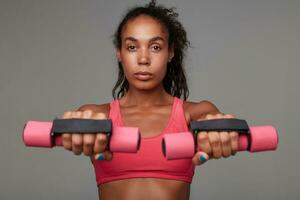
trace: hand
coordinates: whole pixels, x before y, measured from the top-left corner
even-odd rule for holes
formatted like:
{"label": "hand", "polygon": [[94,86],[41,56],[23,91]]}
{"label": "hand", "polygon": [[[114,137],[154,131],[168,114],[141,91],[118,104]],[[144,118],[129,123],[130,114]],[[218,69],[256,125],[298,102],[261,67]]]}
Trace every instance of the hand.
{"label": "hand", "polygon": [[[222,157],[226,158],[232,155],[235,155],[238,150],[238,133],[233,131],[229,132],[223,131],[218,132],[216,131],[211,131],[207,132],[205,131],[201,131],[197,136],[197,149],[196,147],[197,152],[194,156],[193,158],[193,162],[195,165],[199,165],[204,163],[205,162],[209,159],[218,159]],[[219,113],[220,114],[212,115],[210,114],[206,115],[206,116],[204,120],[228,118],[236,118],[232,115],[228,114],[224,115]],[[198,121],[202,120],[204,119],[200,119]]]}
{"label": "hand", "polygon": [[[100,160],[112,160],[112,153],[105,149],[107,145],[108,141],[107,135],[104,133],[99,133],[95,134],[89,133],[62,133],[62,140],[63,146],[66,150],[73,151],[74,155],[79,155],[83,152],[87,156],[94,156],[95,159]],[[81,119],[105,119],[105,114],[101,113],[96,113],[91,110],[86,110],[82,111],[69,111],[64,113],[62,117],[64,119],[74,118]]]}

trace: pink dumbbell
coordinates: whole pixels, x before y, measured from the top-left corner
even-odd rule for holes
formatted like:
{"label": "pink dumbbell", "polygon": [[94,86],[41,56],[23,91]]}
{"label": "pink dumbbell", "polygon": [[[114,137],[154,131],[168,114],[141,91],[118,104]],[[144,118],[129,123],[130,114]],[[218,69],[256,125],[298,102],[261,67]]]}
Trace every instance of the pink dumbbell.
{"label": "pink dumbbell", "polygon": [[190,127],[193,133],[189,132],[173,133],[165,134],[163,138],[162,145],[163,153],[168,160],[178,159],[185,158],[192,158],[196,151],[195,138],[200,131],[235,131],[239,132],[239,151],[244,151],[255,152],[276,150],[278,143],[278,136],[277,132],[275,128],[271,126],[257,126],[249,127],[245,120],[235,119],[216,119],[212,120],[198,121],[193,121],[190,123]]}
{"label": "pink dumbbell", "polygon": [[112,130],[112,123],[110,119],[103,120],[85,119],[56,119],[52,122],[28,121],[25,126],[23,133],[23,140],[26,146],[33,147],[42,147],[51,148],[54,146],[62,146],[62,142],[61,133],[106,133],[109,137],[108,149],[112,152],[134,153],[138,151],[140,143],[140,134],[138,128],[130,127],[117,127]]}

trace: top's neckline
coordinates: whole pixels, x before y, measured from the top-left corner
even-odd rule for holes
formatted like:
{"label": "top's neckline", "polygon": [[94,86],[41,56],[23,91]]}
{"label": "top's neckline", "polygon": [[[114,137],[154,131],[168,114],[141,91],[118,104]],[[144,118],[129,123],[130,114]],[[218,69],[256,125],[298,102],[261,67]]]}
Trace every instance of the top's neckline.
{"label": "top's neckline", "polygon": [[[161,137],[169,127],[172,121],[172,119],[175,113],[176,107],[177,98],[175,97],[173,97],[172,109],[170,114],[168,118],[168,120],[166,124],[160,133],[160,134],[154,136],[148,137],[145,138],[141,136],[142,141],[143,140],[147,140],[154,139]],[[120,121],[120,125],[123,126],[125,126],[125,124],[122,117],[120,103],[118,98],[116,101],[116,106]]]}

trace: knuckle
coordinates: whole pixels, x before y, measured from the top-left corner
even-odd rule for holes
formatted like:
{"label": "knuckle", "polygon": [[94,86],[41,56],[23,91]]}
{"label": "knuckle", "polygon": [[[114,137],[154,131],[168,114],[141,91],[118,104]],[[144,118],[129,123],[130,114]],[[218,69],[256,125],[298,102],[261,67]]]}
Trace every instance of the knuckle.
{"label": "knuckle", "polygon": [[76,117],[76,111],[72,111],[70,115],[70,118],[72,118]]}
{"label": "knuckle", "polygon": [[83,146],[84,144],[84,146],[89,148],[94,146],[94,141],[92,140],[85,140]]}
{"label": "knuckle", "polygon": [[83,138],[84,142],[84,144],[94,144],[94,139],[95,141],[94,136],[93,134],[84,134]]}
{"label": "knuckle", "polygon": [[210,140],[211,145],[214,147],[216,147],[220,145],[220,141],[218,139],[214,138]]}
{"label": "knuckle", "polygon": [[230,118],[234,118],[236,117],[232,114],[227,114],[223,117]]}
{"label": "knuckle", "polygon": [[106,119],[106,115],[104,113],[98,112],[100,113],[94,113],[94,114],[93,118],[96,119]]}
{"label": "knuckle", "polygon": [[214,116],[211,114],[207,114],[205,117],[205,119],[210,119]]}
{"label": "knuckle", "polygon": [[219,145],[220,143],[220,138],[218,133],[216,132],[210,132],[208,133],[209,137],[209,141],[212,146],[214,146],[214,147]]}
{"label": "knuckle", "polygon": [[98,142],[102,144],[105,144],[107,141],[107,136],[104,134],[99,134],[97,140],[98,138]]}
{"label": "knuckle", "polygon": [[237,140],[238,138],[238,133],[236,132],[230,132],[230,136],[233,140]]}
{"label": "knuckle", "polygon": [[201,132],[197,135],[199,136],[197,138],[198,142],[200,142],[208,139],[207,133]]}
{"label": "knuckle", "polygon": [[63,113],[62,117],[63,119],[68,118],[71,116],[72,112],[71,111],[67,111]]}
{"label": "knuckle", "polygon": [[80,111],[75,111],[74,113],[74,117],[79,118],[82,116],[82,112]]}
{"label": "knuckle", "polygon": [[221,141],[223,145],[226,145],[227,146],[231,144],[231,140],[228,138],[223,138],[225,139],[221,139],[223,140]]}
{"label": "knuckle", "polygon": [[70,150],[72,147],[71,135],[69,134],[63,134],[62,137],[62,143],[64,147],[66,150]]}
{"label": "knuckle", "polygon": [[223,116],[223,114],[219,113],[214,116],[217,118],[222,118]]}
{"label": "knuckle", "polygon": [[224,132],[222,133],[221,131],[220,138],[222,143],[225,144],[230,144],[231,142],[230,135],[229,137],[228,133]]}
{"label": "knuckle", "polygon": [[93,110],[89,109],[87,109],[82,112],[92,114],[93,112]]}
{"label": "knuckle", "polygon": [[93,111],[88,109],[88,110],[83,111],[82,115],[85,117],[91,117],[93,115]]}
{"label": "knuckle", "polygon": [[71,138],[71,134],[65,133],[63,135],[62,133],[62,138],[64,141],[71,140],[72,136]]}
{"label": "knuckle", "polygon": [[72,142],[74,147],[77,148],[79,148],[83,146],[83,141],[81,140],[75,140]]}

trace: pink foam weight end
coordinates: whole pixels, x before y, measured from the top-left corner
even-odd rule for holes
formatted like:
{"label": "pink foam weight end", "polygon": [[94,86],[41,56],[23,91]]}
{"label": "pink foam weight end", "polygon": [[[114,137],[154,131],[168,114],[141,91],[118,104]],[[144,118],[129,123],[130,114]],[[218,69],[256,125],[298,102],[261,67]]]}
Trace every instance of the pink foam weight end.
{"label": "pink foam weight end", "polygon": [[115,127],[111,136],[110,141],[109,147],[111,152],[115,152],[132,153],[136,153],[138,149],[138,146],[140,138],[140,134],[137,127]]}
{"label": "pink foam weight end", "polygon": [[165,158],[169,160],[181,158],[192,158],[195,152],[195,145],[193,136],[191,132],[182,132],[180,133],[173,133],[165,134],[163,137],[164,142],[165,146]]}
{"label": "pink foam weight end", "polygon": [[273,126],[253,126],[255,127],[250,127],[250,136],[251,134],[250,141],[250,146],[249,151],[252,152],[269,151],[276,150],[276,149],[278,145],[278,134],[276,130]]}
{"label": "pink foam weight end", "polygon": [[269,151],[276,150],[278,143],[278,134],[275,128],[271,126],[252,126],[254,127],[250,127],[250,135],[246,134],[239,134],[239,151],[245,151],[247,150],[251,152]]}
{"label": "pink foam weight end", "polygon": [[53,124],[52,122],[31,121],[30,121],[28,121],[25,126],[24,128],[23,135],[23,140],[26,146],[37,147],[49,147],[47,148],[53,147],[51,136],[51,131]]}

